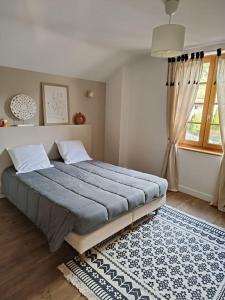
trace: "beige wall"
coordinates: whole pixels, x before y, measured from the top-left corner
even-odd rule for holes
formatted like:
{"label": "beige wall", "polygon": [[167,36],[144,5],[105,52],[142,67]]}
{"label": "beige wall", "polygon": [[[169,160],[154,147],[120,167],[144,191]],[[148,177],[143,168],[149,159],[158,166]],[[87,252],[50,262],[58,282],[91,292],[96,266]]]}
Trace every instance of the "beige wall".
{"label": "beige wall", "polygon": [[[10,99],[17,94],[23,93],[28,95],[35,99],[38,105],[38,112],[34,119],[33,119],[28,122],[37,125],[43,125],[43,112],[42,108],[40,82],[46,82],[60,84],[64,84],[69,86],[70,100],[70,123],[72,123],[72,118],[75,113],[81,111],[86,115],[87,121],[88,124],[92,124],[92,150],[93,156],[97,159],[103,159],[104,149],[104,133],[105,111],[105,83],[84,80],[73,78],[54,75],[17,69],[4,67],[0,67],[0,118],[5,118],[9,120],[9,124],[12,125],[19,123],[12,115],[9,108]],[[93,99],[89,99],[85,97],[85,94],[88,89],[94,90],[95,95]]]}
{"label": "beige wall", "polygon": [[117,71],[107,83],[106,92],[106,104],[105,117],[107,121],[105,125],[105,142],[104,155],[104,159],[108,162],[118,165],[119,161],[120,132],[121,111],[122,95],[122,70]]}

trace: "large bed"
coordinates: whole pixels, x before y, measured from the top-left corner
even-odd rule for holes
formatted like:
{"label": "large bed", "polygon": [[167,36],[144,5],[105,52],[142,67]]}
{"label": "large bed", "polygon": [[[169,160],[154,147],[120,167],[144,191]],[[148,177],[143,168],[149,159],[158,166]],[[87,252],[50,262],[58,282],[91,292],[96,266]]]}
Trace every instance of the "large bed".
{"label": "large bed", "polygon": [[[1,131],[0,162],[1,192],[45,234],[51,251],[56,251],[65,240],[81,254],[105,239],[153,211],[157,211],[166,200],[167,181],[156,176],[131,170],[94,160],[84,161],[69,165],[59,160],[59,155],[54,141],[64,138],[71,139],[80,139],[84,144],[87,150],[91,153],[91,126],[64,126],[25,128],[9,128]],[[7,153],[6,148],[21,144],[35,143],[43,143],[54,167],[22,174],[17,174]]]}
{"label": "large bed", "polygon": [[[48,240],[51,251],[56,251],[61,245],[65,237],[71,232],[82,238],[89,235],[114,221],[120,220],[125,217],[124,224],[128,225],[126,220],[130,212],[132,216],[135,210],[144,207],[143,214],[147,214],[146,205],[153,203],[159,199],[158,204],[162,202],[166,193],[167,188],[167,184],[166,180],[155,176],[119,167],[98,161],[92,160],[69,165],[59,161],[51,161],[55,167],[17,175],[13,167],[7,168],[4,172],[2,178],[2,189],[7,198],[34,223],[42,230]],[[76,251],[83,252],[91,247],[82,249],[75,244]],[[134,221],[133,215],[129,223]]]}

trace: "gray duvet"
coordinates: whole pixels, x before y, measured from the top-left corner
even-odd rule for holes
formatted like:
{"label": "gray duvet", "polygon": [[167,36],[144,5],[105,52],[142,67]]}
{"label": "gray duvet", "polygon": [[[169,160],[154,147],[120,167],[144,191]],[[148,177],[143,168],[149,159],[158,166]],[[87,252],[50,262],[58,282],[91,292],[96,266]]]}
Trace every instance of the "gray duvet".
{"label": "gray duvet", "polygon": [[41,229],[47,238],[51,251],[55,251],[59,248],[67,234],[72,231],[82,235],[93,231],[105,224],[133,209],[142,206],[155,198],[161,197],[165,195],[167,188],[167,181],[156,176],[131,170],[92,160],[78,163],[71,165],[67,165],[59,161],[53,161],[54,168],[51,168],[28,173],[17,175],[13,167],[7,169],[3,174],[2,183],[3,192],[9,200],[31,220],[37,227]]}

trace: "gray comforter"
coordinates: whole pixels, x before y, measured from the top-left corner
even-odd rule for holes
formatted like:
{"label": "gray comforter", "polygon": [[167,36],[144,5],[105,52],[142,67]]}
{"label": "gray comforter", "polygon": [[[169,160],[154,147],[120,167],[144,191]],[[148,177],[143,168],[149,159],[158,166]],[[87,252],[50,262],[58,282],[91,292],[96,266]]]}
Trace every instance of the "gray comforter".
{"label": "gray comforter", "polygon": [[3,193],[34,223],[43,231],[48,240],[51,252],[57,250],[62,243],[65,236],[72,231],[82,235],[93,231],[105,224],[133,209],[141,206],[155,198],[161,197],[165,195],[167,188],[167,180],[155,176],[119,167],[93,160],[77,163],[70,166],[58,161],[53,161],[54,167],[24,174],[16,175],[14,168],[11,167],[4,172],[2,180]]}

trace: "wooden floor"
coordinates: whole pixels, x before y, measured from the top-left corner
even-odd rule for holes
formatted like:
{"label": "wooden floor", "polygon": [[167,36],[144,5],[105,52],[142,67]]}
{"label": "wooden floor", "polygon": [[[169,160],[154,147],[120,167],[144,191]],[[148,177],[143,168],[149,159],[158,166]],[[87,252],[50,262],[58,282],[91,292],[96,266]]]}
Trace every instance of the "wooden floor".
{"label": "wooden floor", "polygon": [[[20,213],[16,208],[5,199],[0,199],[0,300],[10,299],[21,300],[30,299],[35,300],[39,299],[52,300],[77,300],[86,299],[80,293],[65,280],[62,275],[57,269],[57,265],[67,261],[74,256],[74,251],[70,246],[65,243],[56,253],[52,254],[49,251],[48,246],[44,237],[30,222],[27,218]],[[225,228],[225,214],[218,211],[207,203],[203,201],[182,193],[168,193],[167,203],[170,205],[195,216]]]}

